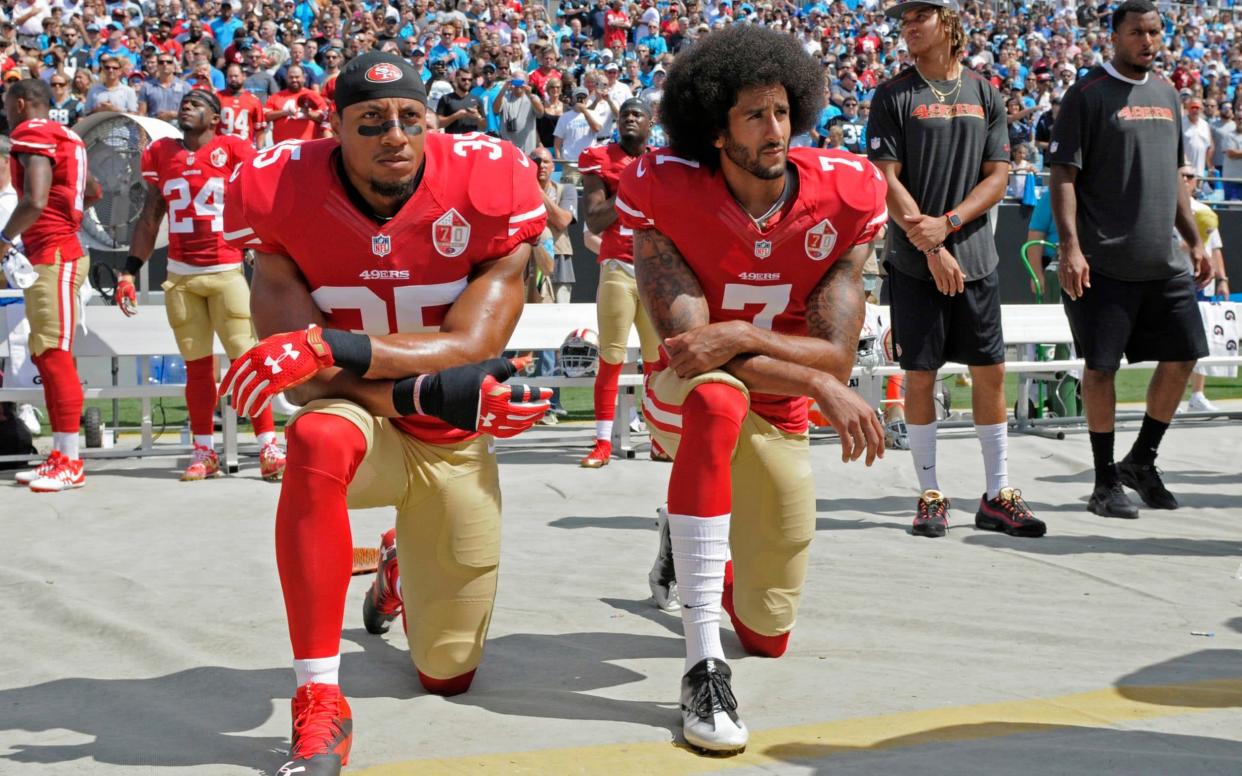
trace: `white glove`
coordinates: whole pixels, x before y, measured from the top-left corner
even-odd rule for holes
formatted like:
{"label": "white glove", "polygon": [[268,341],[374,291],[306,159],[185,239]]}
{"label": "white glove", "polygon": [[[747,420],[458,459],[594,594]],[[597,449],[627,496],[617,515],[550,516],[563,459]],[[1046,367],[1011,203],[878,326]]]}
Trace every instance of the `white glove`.
{"label": "white glove", "polygon": [[25,255],[15,247],[10,247],[0,262],[0,269],[2,269],[9,286],[20,289],[27,289],[34,285],[38,277],[35,270]]}

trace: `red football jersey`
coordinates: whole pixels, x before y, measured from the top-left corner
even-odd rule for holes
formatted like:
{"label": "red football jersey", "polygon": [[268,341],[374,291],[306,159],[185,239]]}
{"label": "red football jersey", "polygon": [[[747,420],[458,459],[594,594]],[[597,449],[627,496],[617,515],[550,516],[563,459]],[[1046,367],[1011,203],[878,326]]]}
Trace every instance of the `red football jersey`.
{"label": "red football jersey", "polygon": [[[438,330],[449,309],[466,288],[475,266],[511,253],[523,243],[535,243],[546,225],[546,215],[532,162],[510,143],[477,133],[455,135],[436,133],[426,135],[424,176],[415,193],[393,219],[381,224],[359,210],[350,199],[337,173],[339,146],[337,139],[282,144],[265,150],[244,166],[226,190],[225,235],[234,245],[289,257],[297,265],[329,327],[379,335]],[[429,416],[394,419],[395,426],[425,441],[438,444],[453,443],[474,436]]]}
{"label": "red football jersey", "polygon": [[[647,154],[623,173],[616,203],[620,221],[631,229],[654,229],[672,240],[698,278],[709,305],[711,321],[744,320],[762,328],[793,335],[807,335],[806,301],[833,263],[852,247],[872,240],[887,221],[886,184],[880,173],[864,158],[848,152],[808,148],[792,148],[788,156],[799,177],[798,197],[762,232],[729,192],[723,176],[664,150]],[[807,403],[799,398],[751,393],[751,407],[758,414],[785,431],[800,432],[807,428]]]}
{"label": "red football jersey", "polygon": [[20,124],[10,133],[11,151],[10,165],[13,189],[22,193],[24,185],[24,167],[19,159],[19,155],[42,156],[52,160],[53,174],[46,207],[36,222],[21,234],[26,255],[32,264],[54,264],[58,249],[62,260],[79,258],[84,254],[77,237],[83,217],[85,188],[87,177],[87,154],[83,142],[76,133],[57,122],[45,119],[31,119]]}
{"label": "red football jersey", "polygon": [[235,136],[254,143],[258,132],[266,126],[264,109],[256,96],[242,89],[236,95],[226,91],[219,91],[217,95],[221,102],[222,108],[220,115],[219,134]]}
{"label": "red football jersey", "polygon": [[277,143],[288,140],[307,140],[322,136],[319,130],[321,124],[306,117],[306,106],[313,110],[325,110],[327,105],[322,96],[312,90],[304,88],[296,93],[286,90],[270,95],[266,105],[266,110],[290,110],[293,115],[284,118],[276,119],[272,122],[272,142]]}
{"label": "red football jersey", "polygon": [[[610,144],[590,147],[581,152],[578,161],[579,171],[584,174],[592,174],[601,178],[605,186],[608,196],[616,196],[622,172],[639,157],[628,155],[619,143]],[[633,262],[633,230],[617,219],[602,233],[598,261],[614,259],[629,263]]]}
{"label": "red football jersey", "polygon": [[164,199],[167,209],[169,245],[168,270],[180,274],[196,274],[238,264],[242,259],[242,252],[224,240],[224,203],[226,182],[235,169],[256,155],[252,143],[235,136],[217,135],[209,144],[193,152],[186,149],[178,138],[162,138],[150,144],[142,155],[143,178],[156,187]]}

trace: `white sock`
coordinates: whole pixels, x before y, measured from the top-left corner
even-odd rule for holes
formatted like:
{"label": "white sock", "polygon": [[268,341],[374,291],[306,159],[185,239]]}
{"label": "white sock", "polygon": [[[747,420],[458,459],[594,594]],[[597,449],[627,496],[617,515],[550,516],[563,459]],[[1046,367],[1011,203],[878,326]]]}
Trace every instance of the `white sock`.
{"label": "white sock", "polygon": [[339,678],[340,654],[332,657],[300,660],[294,659],[293,664],[298,687],[311,682],[327,684],[339,684]]}
{"label": "white sock", "polygon": [[257,435],[256,439],[260,447],[265,446],[276,441],[276,434],[273,430],[272,432],[264,432]]}
{"label": "white sock", "polygon": [[975,426],[976,434],[980,442],[984,461],[986,479],[987,495],[988,500],[996,498],[1002,489],[1008,486],[1007,463],[1007,423],[1003,423]]}
{"label": "white sock", "polygon": [[200,447],[204,447],[210,449],[214,449],[214,438],[212,434],[208,434],[204,435],[193,435],[193,444]]}
{"label": "white sock", "polygon": [[668,518],[686,644],[685,672],[689,670],[702,660],[709,657],[725,659],[719,635],[722,608],[721,602],[724,586],[724,574],[728,553],[730,514],[713,517],[699,517],[669,513]]}
{"label": "white sock", "polygon": [[614,420],[596,420],[596,440],[611,441]]}
{"label": "white sock", "polygon": [[936,469],[936,445],[937,423],[933,422],[929,424],[912,424],[907,422],[908,441],[921,491],[932,490],[940,490],[938,483]]}
{"label": "white sock", "polygon": [[75,460],[80,459],[79,446],[79,436],[77,432],[53,432],[53,448],[61,452],[66,457]]}

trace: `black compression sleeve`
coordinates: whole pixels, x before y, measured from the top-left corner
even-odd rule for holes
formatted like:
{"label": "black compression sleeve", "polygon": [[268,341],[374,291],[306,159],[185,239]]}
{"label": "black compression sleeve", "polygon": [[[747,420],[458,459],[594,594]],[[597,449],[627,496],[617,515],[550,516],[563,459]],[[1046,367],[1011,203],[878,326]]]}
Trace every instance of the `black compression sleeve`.
{"label": "black compression sleeve", "polygon": [[363,378],[371,366],[372,350],[370,336],[336,329],[323,328],[322,333],[323,339],[333,353],[334,365]]}

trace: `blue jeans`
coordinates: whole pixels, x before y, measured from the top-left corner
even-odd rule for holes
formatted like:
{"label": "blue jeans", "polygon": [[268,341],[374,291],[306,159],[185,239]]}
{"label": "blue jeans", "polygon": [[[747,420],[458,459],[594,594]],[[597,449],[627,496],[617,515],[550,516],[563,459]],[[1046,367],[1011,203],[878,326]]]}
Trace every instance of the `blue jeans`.
{"label": "blue jeans", "polygon": [[[558,350],[553,349],[536,351],[537,376],[553,376],[555,373]],[[551,409],[560,409],[559,394],[559,388],[554,388],[551,400]]]}

